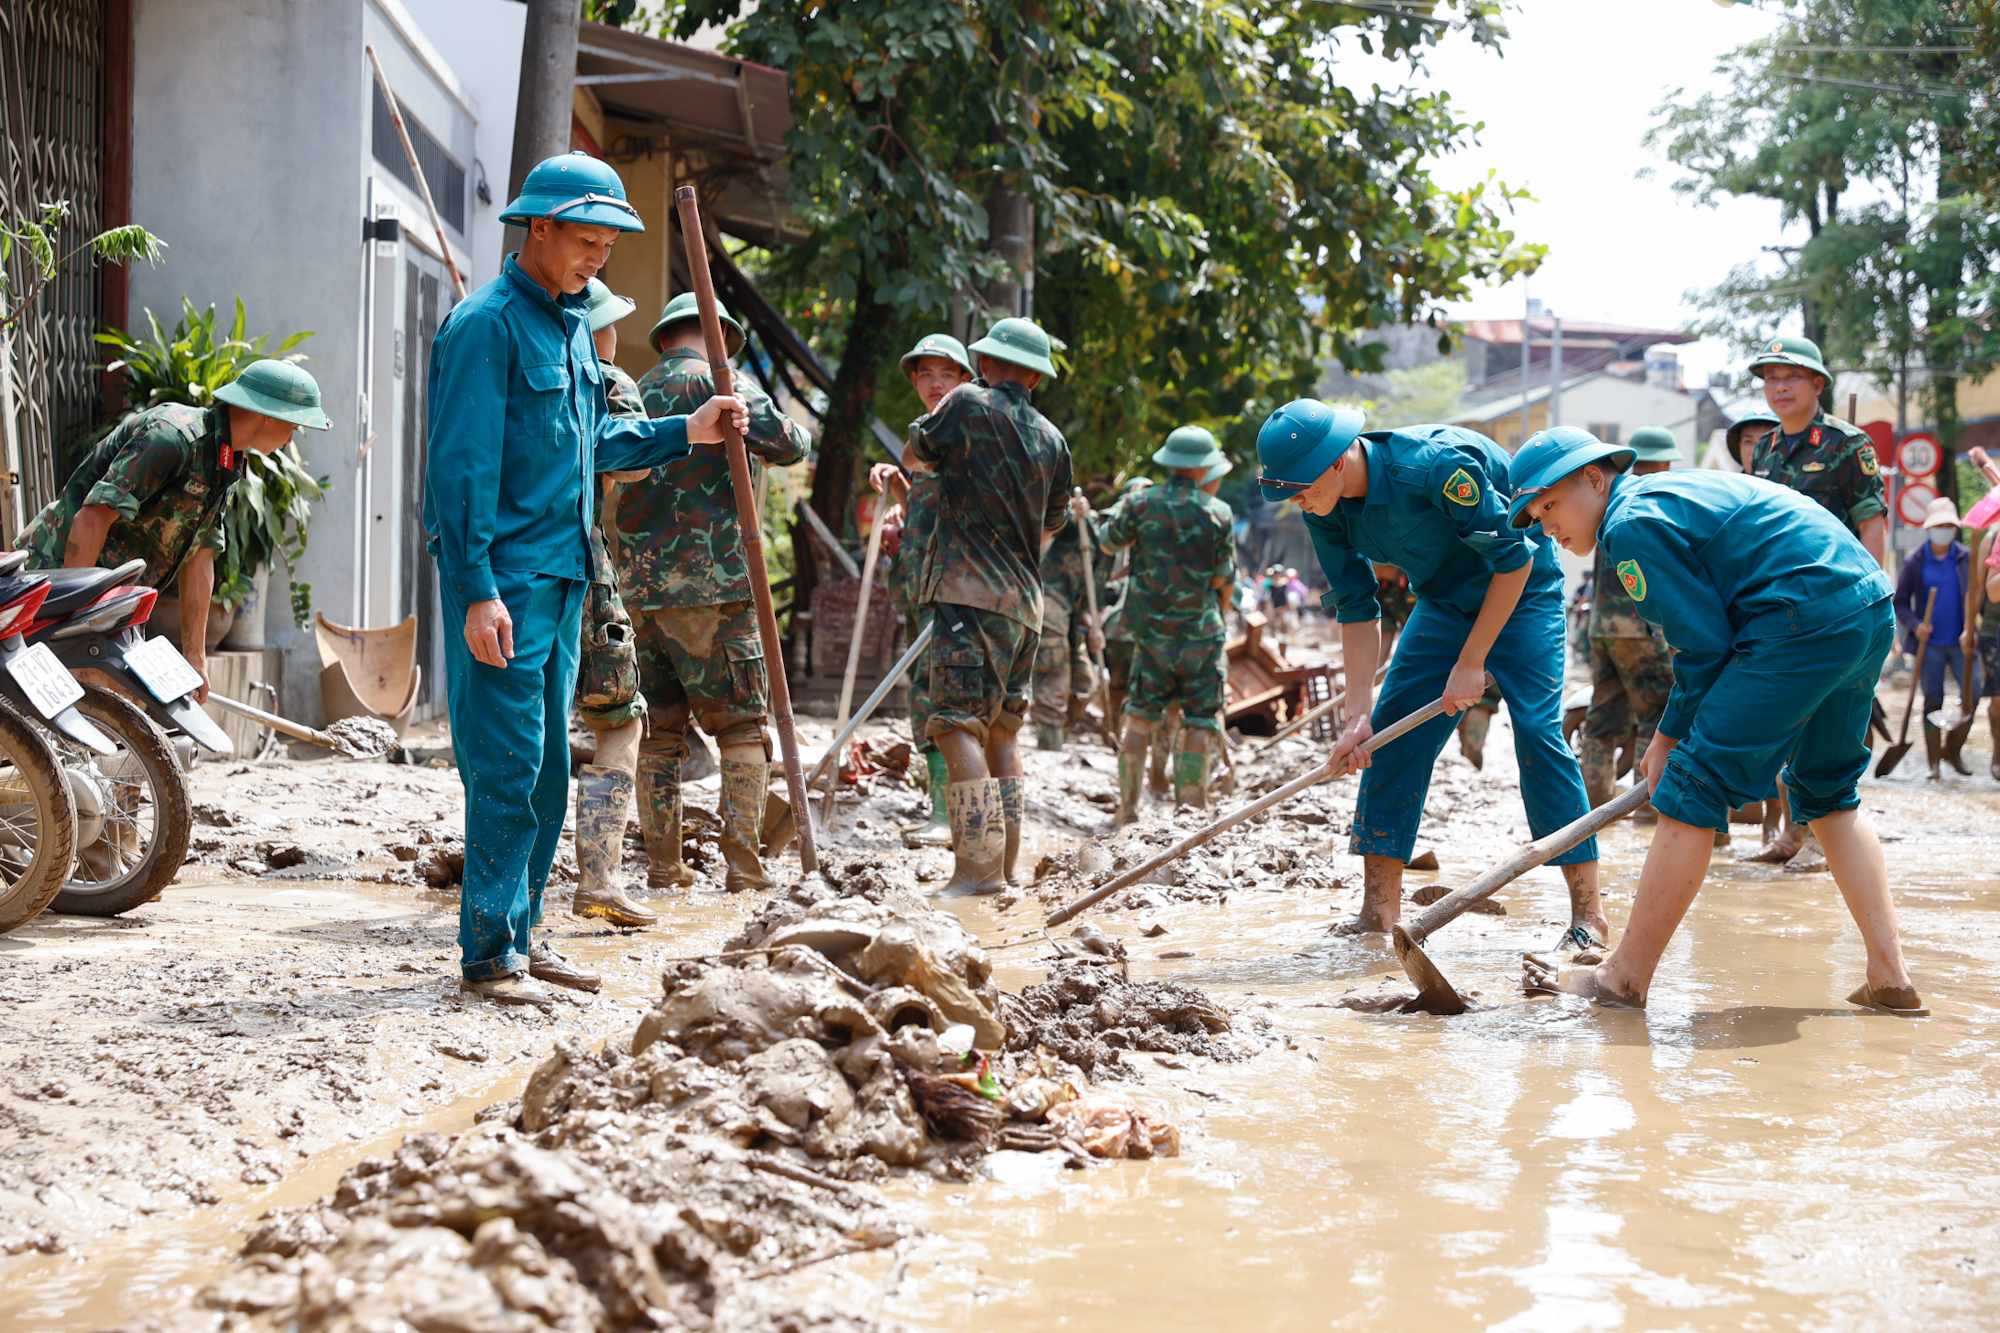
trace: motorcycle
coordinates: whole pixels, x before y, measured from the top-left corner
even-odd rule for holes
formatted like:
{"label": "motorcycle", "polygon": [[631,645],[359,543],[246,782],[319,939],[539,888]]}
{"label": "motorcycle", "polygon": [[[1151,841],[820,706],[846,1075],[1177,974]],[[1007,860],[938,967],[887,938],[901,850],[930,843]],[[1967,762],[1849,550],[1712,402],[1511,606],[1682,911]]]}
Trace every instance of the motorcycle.
{"label": "motorcycle", "polygon": [[[23,572],[25,553],[0,555],[0,935],[17,928],[43,911],[61,893],[75,857],[78,829],[76,787],[48,737],[61,735],[65,744],[98,759],[115,750],[110,740],[74,708],[82,689],[59,664],[50,672],[49,649],[25,646],[22,633],[51,593],[48,577]],[[47,728],[40,731],[28,718],[35,717]]]}

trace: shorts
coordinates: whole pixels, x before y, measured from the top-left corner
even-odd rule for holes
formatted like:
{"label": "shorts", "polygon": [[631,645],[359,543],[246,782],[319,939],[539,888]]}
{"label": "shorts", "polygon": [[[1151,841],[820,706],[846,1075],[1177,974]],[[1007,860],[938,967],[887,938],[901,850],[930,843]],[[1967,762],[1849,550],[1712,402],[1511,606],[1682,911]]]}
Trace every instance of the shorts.
{"label": "shorts", "polygon": [[1669,697],[1673,683],[1670,652],[1661,641],[1651,638],[1594,638],[1589,641],[1594,691],[1583,725],[1582,739],[1617,742],[1631,734],[1636,752],[1642,752],[1650,742]]}
{"label": "shorts", "polygon": [[720,746],[762,743],[768,756],[770,746],[762,722],[769,710],[769,685],[752,602],[744,600],[709,606],[663,608],[638,614],[636,644],[640,682],[647,699],[648,734],[641,752],[678,756],[685,753],[685,733],[691,722],[715,738]]}
{"label": "shorts", "polygon": [[640,692],[636,634],[614,584],[591,582],[587,587],[584,603],[581,654],[575,700],[579,712],[594,729],[611,729],[629,724],[645,711],[645,701]]}
{"label": "shorts", "polygon": [[1169,642],[1141,641],[1136,645],[1127,714],[1149,722],[1162,722],[1168,708],[1178,704],[1187,725],[1216,731],[1223,706],[1222,677],[1216,666],[1224,647],[1219,638]]}
{"label": "shorts", "polygon": [[983,746],[991,728],[1019,731],[1029,709],[1029,687],[1040,638],[1038,631],[995,611],[941,602],[931,605],[937,628],[929,651],[931,712],[926,725],[926,736],[934,739],[952,730],[966,730]]}
{"label": "shorts", "polygon": [[1731,658],[1697,708],[1686,736],[1670,755],[1652,803],[1661,813],[1691,825],[1726,831],[1729,810],[1774,794],[1774,780],[1782,776],[1794,823],[1804,825],[1833,812],[1859,808],[1858,783],[1873,758],[1867,731],[1880,667],[1894,641],[1895,623],[1887,597],[1833,624],[1797,634],[1755,639]]}

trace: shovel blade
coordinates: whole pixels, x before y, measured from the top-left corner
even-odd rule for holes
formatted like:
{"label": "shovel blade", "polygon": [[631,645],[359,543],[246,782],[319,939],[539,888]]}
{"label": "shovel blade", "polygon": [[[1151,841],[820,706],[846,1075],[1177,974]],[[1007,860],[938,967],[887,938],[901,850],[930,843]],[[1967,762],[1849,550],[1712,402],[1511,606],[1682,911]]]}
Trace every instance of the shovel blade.
{"label": "shovel blade", "polygon": [[1410,980],[1419,990],[1418,998],[1404,1007],[1404,1012],[1425,1012],[1446,1016],[1460,1015],[1468,1011],[1468,1004],[1400,925],[1393,930],[1393,944],[1399,960]]}
{"label": "shovel blade", "polygon": [[1873,775],[1878,778],[1887,778],[1912,748],[1915,743],[1906,741],[1887,748],[1878,762]]}

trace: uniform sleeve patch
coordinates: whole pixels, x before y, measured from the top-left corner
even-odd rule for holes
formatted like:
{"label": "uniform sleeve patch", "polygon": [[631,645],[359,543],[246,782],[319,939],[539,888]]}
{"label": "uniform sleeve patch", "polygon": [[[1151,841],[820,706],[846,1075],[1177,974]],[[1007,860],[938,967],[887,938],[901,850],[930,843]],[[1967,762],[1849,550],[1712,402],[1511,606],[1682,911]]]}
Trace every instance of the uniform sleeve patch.
{"label": "uniform sleeve patch", "polygon": [[1855,455],[1863,473],[1867,475],[1874,476],[1879,474],[1879,463],[1874,449],[1872,445],[1865,444],[1857,447]]}
{"label": "uniform sleeve patch", "polygon": [[1462,468],[1454,471],[1444,484],[1443,493],[1446,498],[1454,503],[1468,507],[1478,504],[1480,496],[1479,487],[1471,476]]}
{"label": "uniform sleeve patch", "polygon": [[1625,589],[1635,602],[1643,602],[1647,594],[1647,585],[1646,580],[1637,560],[1628,560],[1617,563],[1616,572]]}

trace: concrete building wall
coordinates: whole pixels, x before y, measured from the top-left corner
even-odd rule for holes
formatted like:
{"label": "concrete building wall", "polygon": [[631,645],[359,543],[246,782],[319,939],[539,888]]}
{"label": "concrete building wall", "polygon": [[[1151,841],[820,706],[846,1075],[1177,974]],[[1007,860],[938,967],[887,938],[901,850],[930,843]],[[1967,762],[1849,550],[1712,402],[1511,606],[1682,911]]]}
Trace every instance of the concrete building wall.
{"label": "concrete building wall", "polygon": [[[475,287],[499,273],[506,227],[498,221],[510,175],[511,152],[526,8],[516,0],[403,0],[403,5],[477,104],[478,114],[470,160],[474,194],[468,208],[468,234],[471,256],[468,284]],[[483,177],[488,184],[489,200],[477,199],[477,182]]]}

